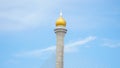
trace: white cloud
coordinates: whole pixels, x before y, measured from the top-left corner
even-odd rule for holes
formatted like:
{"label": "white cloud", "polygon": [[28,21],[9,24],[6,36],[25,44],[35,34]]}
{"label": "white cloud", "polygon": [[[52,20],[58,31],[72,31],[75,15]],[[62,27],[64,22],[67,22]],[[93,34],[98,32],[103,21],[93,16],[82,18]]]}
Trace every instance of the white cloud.
{"label": "white cloud", "polygon": [[[41,24],[40,22],[37,22],[42,19],[42,16],[41,18],[42,14],[41,15],[40,17],[40,13],[36,13],[38,12],[34,13],[27,14],[23,15],[25,14],[21,15],[11,14],[12,13],[6,14],[7,12],[4,13],[1,13],[0,16],[0,18],[6,18],[4,19],[9,21],[5,22],[3,20],[3,23],[0,23],[0,30],[9,30],[7,31],[11,30],[9,31],[16,30],[23,30],[31,27],[35,27]],[[40,19],[39,20],[39,18],[40,18]]]}
{"label": "white cloud", "polygon": [[82,40],[81,40],[71,43],[67,44],[65,47],[65,51],[67,52],[76,51],[78,46],[83,45],[87,43],[96,39],[96,37],[90,36],[86,38]]}
{"label": "white cloud", "polygon": [[13,0],[1,0],[0,3],[0,30],[4,30],[2,31],[7,30],[9,31],[14,30],[12,31],[17,30],[22,30],[33,27],[40,26],[44,24],[43,22],[46,18],[47,16],[48,18],[49,12],[47,11],[53,11],[51,10],[57,6],[55,6],[57,3],[57,1],[52,2],[54,1],[42,0],[18,0],[19,1]]}
{"label": "white cloud", "polygon": [[55,46],[52,46],[44,49],[32,50],[34,51],[22,52],[17,54],[14,56],[23,57],[38,57],[45,54],[48,54],[55,51]]}
{"label": "white cloud", "polygon": [[[56,48],[56,46],[52,46],[44,49],[35,50],[26,52],[22,52],[15,55],[15,56],[20,57],[37,57],[50,54],[54,52],[55,52]],[[87,43],[96,39],[96,37],[91,36],[86,38],[85,39],[74,42],[70,43],[65,45],[65,53],[69,53],[74,52],[78,50],[77,47],[82,45],[87,44]]]}
{"label": "white cloud", "polygon": [[116,48],[120,47],[120,41],[116,40],[104,39],[104,41],[103,46],[106,47],[112,48]]}

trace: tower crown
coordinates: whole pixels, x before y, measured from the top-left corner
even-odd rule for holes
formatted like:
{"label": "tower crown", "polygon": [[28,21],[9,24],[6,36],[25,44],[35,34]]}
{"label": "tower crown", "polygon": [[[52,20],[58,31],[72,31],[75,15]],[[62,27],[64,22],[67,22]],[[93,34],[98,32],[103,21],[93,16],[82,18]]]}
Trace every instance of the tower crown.
{"label": "tower crown", "polygon": [[58,26],[62,26],[66,27],[66,22],[64,18],[62,16],[62,12],[60,12],[60,16],[56,21],[56,28]]}

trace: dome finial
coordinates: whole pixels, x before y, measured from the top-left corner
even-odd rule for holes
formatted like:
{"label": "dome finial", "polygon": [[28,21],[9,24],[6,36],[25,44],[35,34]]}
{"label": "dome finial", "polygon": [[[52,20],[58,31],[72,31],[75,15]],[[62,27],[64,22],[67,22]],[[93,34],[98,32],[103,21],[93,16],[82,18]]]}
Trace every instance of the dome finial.
{"label": "dome finial", "polygon": [[63,16],[62,10],[60,10],[60,17],[62,17],[62,14]]}
{"label": "dome finial", "polygon": [[60,16],[57,20],[56,22],[56,26],[62,26],[66,27],[66,22],[64,18],[62,16],[62,10],[60,10]]}

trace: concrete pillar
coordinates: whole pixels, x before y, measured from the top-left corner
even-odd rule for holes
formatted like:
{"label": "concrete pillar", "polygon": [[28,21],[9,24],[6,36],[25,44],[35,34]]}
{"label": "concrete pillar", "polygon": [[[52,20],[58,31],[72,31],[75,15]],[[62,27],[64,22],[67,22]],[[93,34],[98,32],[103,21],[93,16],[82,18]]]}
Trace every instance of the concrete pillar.
{"label": "concrete pillar", "polygon": [[60,27],[56,27],[55,31],[56,35],[57,40],[56,38],[57,42],[56,45],[56,68],[63,68],[65,66],[63,65],[64,61],[63,63],[64,57],[64,37],[67,31],[67,29],[66,28],[61,26],[62,27],[58,26]]}

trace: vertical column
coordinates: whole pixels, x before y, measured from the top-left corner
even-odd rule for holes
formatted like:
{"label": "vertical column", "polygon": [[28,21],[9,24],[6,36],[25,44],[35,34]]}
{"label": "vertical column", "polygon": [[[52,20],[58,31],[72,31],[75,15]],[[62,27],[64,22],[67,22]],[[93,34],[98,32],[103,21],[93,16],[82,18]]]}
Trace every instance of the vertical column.
{"label": "vertical column", "polygon": [[56,68],[63,68],[64,64],[63,66],[64,61],[63,63],[64,57],[64,36],[67,30],[64,28],[56,28],[55,31],[57,39],[56,53]]}

